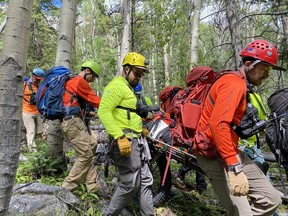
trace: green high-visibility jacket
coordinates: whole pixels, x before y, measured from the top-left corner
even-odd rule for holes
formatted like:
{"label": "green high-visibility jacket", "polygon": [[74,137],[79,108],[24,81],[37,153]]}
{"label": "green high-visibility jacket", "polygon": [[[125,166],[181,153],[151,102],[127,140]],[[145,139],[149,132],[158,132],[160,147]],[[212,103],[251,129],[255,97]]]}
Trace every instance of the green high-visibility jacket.
{"label": "green high-visibility jacket", "polygon": [[98,115],[101,122],[105,128],[109,135],[110,135],[115,139],[123,135],[123,129],[129,129],[133,131],[138,133],[142,132],[142,122],[141,117],[134,112],[130,112],[130,118],[128,118],[128,111],[124,109],[118,108],[116,107],[119,106],[136,110],[136,106],[137,100],[132,88],[129,84],[128,81],[121,76],[115,78],[104,88],[104,92],[99,106]]}
{"label": "green high-visibility jacket", "polygon": [[[266,115],[265,117],[266,112],[265,107],[263,103],[263,101],[261,97],[258,93],[249,93],[250,101],[253,106],[258,110],[258,114],[260,118],[261,119],[265,119]],[[257,140],[256,135],[253,136],[245,140],[241,139],[239,142],[240,145],[245,145],[251,148],[255,145]]]}

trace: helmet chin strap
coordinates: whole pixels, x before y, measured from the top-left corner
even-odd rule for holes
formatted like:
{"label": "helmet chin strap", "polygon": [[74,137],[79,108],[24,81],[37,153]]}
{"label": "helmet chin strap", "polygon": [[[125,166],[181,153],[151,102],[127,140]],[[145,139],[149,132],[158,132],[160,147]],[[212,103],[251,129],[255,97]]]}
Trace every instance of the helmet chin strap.
{"label": "helmet chin strap", "polygon": [[[261,60],[257,60],[255,61],[250,65],[247,67],[245,66],[244,70],[246,74],[252,69],[253,69],[255,65],[261,62]],[[245,65],[244,63],[243,65]]]}
{"label": "helmet chin strap", "polygon": [[129,83],[129,76],[131,72],[132,69],[129,67],[129,69],[128,74],[125,69],[125,78]]}
{"label": "helmet chin strap", "polygon": [[261,62],[261,60],[258,60],[254,61],[247,69],[249,70],[247,72],[254,68],[255,65]]}
{"label": "helmet chin strap", "polygon": [[85,71],[84,78],[86,81],[86,78],[88,75]]}

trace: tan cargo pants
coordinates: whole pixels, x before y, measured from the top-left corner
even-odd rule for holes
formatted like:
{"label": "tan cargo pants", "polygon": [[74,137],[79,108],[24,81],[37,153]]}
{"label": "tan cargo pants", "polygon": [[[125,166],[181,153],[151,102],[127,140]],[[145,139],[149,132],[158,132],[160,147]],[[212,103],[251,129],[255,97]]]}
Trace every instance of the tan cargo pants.
{"label": "tan cargo pants", "polygon": [[96,139],[89,134],[86,126],[80,117],[76,117],[68,120],[63,120],[61,123],[61,129],[76,153],[77,158],[69,174],[65,179],[62,185],[62,187],[66,188],[72,191],[83,181],[85,180],[85,182],[88,192],[95,192],[99,190],[99,187],[97,183],[98,176],[96,168],[93,166],[92,161],[94,149],[96,146]]}
{"label": "tan cargo pants", "polygon": [[41,134],[42,132],[42,124],[43,120],[41,118],[40,114],[34,114],[23,112],[22,113],[22,117],[24,125],[26,129],[26,133],[27,147],[30,149],[28,150],[37,151],[37,147],[35,141],[36,134]]}
{"label": "tan cargo pants", "polygon": [[253,216],[251,215],[271,216],[282,202],[279,191],[276,190],[269,181],[267,177],[263,174],[259,167],[247,156],[243,152],[239,152],[238,157],[243,165],[243,170],[248,179],[249,187],[249,191],[247,196],[232,196],[228,187],[228,182],[227,173],[224,168],[223,161],[219,159],[211,159],[198,155],[196,157],[199,164],[202,169],[206,174],[209,179],[215,193],[228,212],[228,215],[235,216]]}

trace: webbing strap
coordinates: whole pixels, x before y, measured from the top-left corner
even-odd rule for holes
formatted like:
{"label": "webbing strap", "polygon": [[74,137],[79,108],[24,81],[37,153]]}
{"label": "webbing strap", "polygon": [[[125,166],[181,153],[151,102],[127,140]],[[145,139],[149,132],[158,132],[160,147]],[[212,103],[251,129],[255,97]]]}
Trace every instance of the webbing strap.
{"label": "webbing strap", "polygon": [[72,104],[73,100],[79,101],[78,100],[77,96],[73,94],[73,93],[66,89],[66,88],[65,86],[65,90],[70,96],[70,104]]}
{"label": "webbing strap", "polygon": [[31,94],[35,92],[33,91],[31,83],[29,83],[25,82],[24,88],[24,92],[26,87],[27,87],[27,85],[30,92],[30,94],[25,94],[23,93],[23,99],[27,102],[29,103],[30,101],[26,99],[25,98],[24,96],[30,96],[31,98]]}
{"label": "webbing strap", "polygon": [[27,83],[28,87],[30,91],[30,93],[34,93],[32,86],[32,84],[31,83]]}
{"label": "webbing strap", "polygon": [[168,157],[166,166],[162,181],[161,186],[163,187],[165,184],[166,179],[168,170],[170,165],[171,158],[173,149],[173,143],[174,143],[172,140],[170,147],[170,149]]}
{"label": "webbing strap", "polygon": [[130,112],[136,112],[136,110],[135,109],[124,107],[119,105],[117,106],[116,107],[116,108],[123,109],[127,111],[127,119],[130,120],[131,119],[130,114]]}

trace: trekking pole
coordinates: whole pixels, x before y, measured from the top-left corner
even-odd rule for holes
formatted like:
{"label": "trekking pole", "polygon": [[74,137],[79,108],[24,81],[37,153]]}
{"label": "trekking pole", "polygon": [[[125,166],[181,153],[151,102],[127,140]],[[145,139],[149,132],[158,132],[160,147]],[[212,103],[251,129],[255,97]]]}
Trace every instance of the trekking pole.
{"label": "trekking pole", "polygon": [[159,140],[153,138],[148,135],[148,138],[154,141],[164,145],[167,147],[168,147],[178,152],[179,153],[180,153],[184,154],[188,156],[196,159],[197,158],[193,155],[189,153],[177,148],[166,143]]}

